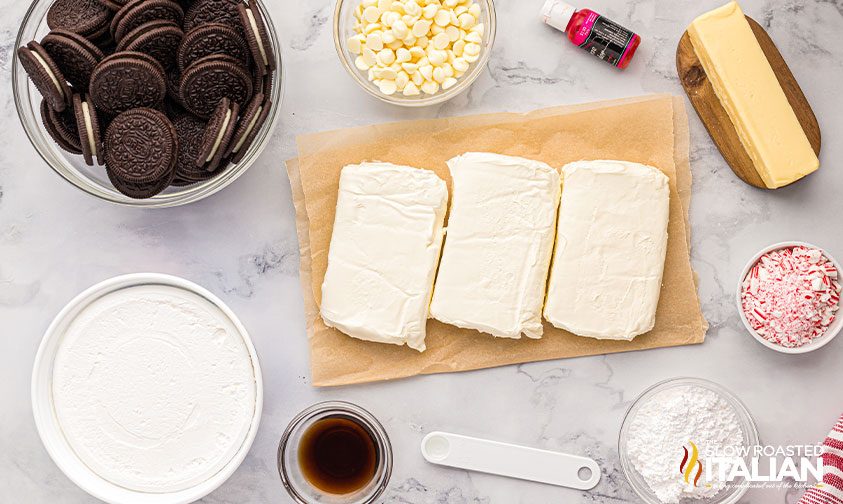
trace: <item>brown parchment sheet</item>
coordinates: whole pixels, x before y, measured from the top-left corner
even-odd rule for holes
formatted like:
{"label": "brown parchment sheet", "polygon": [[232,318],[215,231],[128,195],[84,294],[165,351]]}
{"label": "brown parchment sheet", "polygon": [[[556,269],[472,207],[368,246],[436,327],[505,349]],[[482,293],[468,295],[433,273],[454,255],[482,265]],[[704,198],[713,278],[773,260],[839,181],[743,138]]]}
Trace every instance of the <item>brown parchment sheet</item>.
{"label": "brown parchment sheet", "polygon": [[[650,96],[545,109],[526,114],[503,113],[375,125],[307,135],[297,138],[299,158],[286,162],[295,206],[301,257],[301,279],[311,357],[312,383],[316,386],[333,386],[401,378],[423,374],[464,371],[518,363],[702,343],[708,326],[702,314],[689,258],[690,232],[688,223],[691,189],[688,122],[683,100],[672,95]],[[629,342],[598,340],[576,336],[545,323],[543,339],[506,340],[428,320],[426,350],[422,354],[406,347],[358,341],[324,325],[319,315],[319,304],[334,219],[340,171],[345,165],[369,161],[384,161],[433,170],[451,186],[446,160],[468,151],[485,151],[537,159],[560,169],[565,163],[583,159],[619,159],[655,165],[670,177],[671,196],[668,247],[661,295],[654,330]]]}

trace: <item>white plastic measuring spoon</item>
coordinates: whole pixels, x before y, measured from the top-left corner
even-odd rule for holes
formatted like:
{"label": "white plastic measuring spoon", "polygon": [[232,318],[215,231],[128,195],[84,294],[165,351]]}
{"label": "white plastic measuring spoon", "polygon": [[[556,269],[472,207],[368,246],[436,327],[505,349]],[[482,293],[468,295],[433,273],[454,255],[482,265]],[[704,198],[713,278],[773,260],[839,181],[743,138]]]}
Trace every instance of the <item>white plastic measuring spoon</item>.
{"label": "white plastic measuring spoon", "polygon": [[443,432],[431,432],[425,436],[421,443],[421,450],[424,457],[428,462],[439,465],[498,475],[582,490],[588,490],[596,486],[600,479],[600,469],[596,462],[589,458],[476,438]]}

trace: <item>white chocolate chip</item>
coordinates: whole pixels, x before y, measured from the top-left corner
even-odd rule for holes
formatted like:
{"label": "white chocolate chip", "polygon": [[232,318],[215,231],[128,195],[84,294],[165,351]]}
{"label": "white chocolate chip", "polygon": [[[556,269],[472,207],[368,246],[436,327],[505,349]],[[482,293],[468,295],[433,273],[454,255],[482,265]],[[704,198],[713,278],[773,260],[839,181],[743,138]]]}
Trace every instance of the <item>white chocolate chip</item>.
{"label": "white chocolate chip", "polygon": [[467,43],[464,49],[464,53],[469,56],[473,56],[479,54],[481,50],[481,46],[479,44],[475,43]]}
{"label": "white chocolate chip", "polygon": [[443,32],[433,37],[432,41],[433,47],[439,50],[442,50],[449,46],[451,41],[448,35]]}
{"label": "white chocolate chip", "polygon": [[428,57],[430,61],[433,65],[438,66],[442,65],[447,59],[447,54],[443,51],[435,50],[430,52]]}
{"label": "white chocolate chip", "polygon": [[386,95],[391,95],[397,92],[398,88],[395,80],[384,79],[380,82],[379,86],[379,90]]}
{"label": "white chocolate chip", "polygon": [[476,24],[476,19],[471,14],[467,13],[462,13],[464,14],[459,15],[458,19],[460,27],[464,29],[469,29]]}
{"label": "white chocolate chip", "polygon": [[470,32],[465,36],[464,40],[468,43],[473,43],[480,44],[482,41],[482,36],[479,34],[475,32]]}
{"label": "white chocolate chip", "polygon": [[433,75],[433,66],[429,65],[424,66],[419,68],[419,72],[425,80],[431,80]]}
{"label": "white chocolate chip", "polygon": [[419,89],[413,82],[409,82],[405,87],[401,93],[405,96],[416,96],[420,94]]}
{"label": "white chocolate chip", "polygon": [[447,36],[450,42],[454,42],[458,41],[461,37],[461,31],[456,26],[450,25],[444,31]]}
{"label": "white chocolate chip", "polygon": [[372,50],[366,47],[363,51],[361,55],[367,67],[373,67],[376,63],[376,53]]}
{"label": "white chocolate chip", "polygon": [[396,38],[400,39],[404,39],[409,33],[409,29],[403,20],[399,19],[393,23],[391,27],[394,34]]}
{"label": "white chocolate chip", "polygon": [[380,12],[377,7],[369,6],[363,12],[363,19],[369,23],[373,23],[377,22],[380,17]]}
{"label": "white chocolate chip", "polygon": [[422,10],[422,16],[426,19],[433,19],[438,11],[439,9],[438,5],[432,3],[425,6]]}
{"label": "white chocolate chip", "polygon": [[378,63],[383,66],[387,66],[392,64],[396,58],[395,53],[390,48],[385,48],[377,53],[376,58]]}
{"label": "white chocolate chip", "polygon": [[347,44],[349,51],[355,54],[359,55],[362,51],[362,44],[361,37],[360,35],[349,38]]}
{"label": "white chocolate chip", "polygon": [[421,85],[421,89],[425,94],[432,95],[439,91],[439,84],[435,82],[431,81],[427,81]]}
{"label": "white chocolate chip", "polygon": [[404,47],[402,47],[396,50],[396,60],[398,63],[402,63],[411,61],[412,56],[409,50]]}
{"label": "white chocolate chip", "polygon": [[450,12],[444,9],[440,9],[436,14],[434,18],[436,25],[443,27],[447,26],[451,21],[451,17]]}
{"label": "white chocolate chip", "polygon": [[383,49],[384,45],[380,32],[376,32],[368,35],[366,39],[366,47],[374,51],[379,51]]}
{"label": "white chocolate chip", "polygon": [[419,20],[413,25],[412,30],[413,35],[419,38],[425,36],[429,31],[432,23],[427,20]]}

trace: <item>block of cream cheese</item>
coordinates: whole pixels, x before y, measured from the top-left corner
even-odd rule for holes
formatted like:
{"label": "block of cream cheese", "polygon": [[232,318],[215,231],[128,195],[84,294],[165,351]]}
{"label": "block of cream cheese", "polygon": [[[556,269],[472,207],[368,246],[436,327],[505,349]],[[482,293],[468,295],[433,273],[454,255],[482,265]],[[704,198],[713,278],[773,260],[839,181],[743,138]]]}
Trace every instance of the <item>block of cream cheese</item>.
{"label": "block of cream cheese", "polygon": [[656,168],[626,161],[578,161],[563,167],[563,188],[558,220],[556,243],[544,312],[545,318],[555,326],[581,336],[603,339],[630,340],[653,329],[660,292],[667,244],[667,229],[669,213],[669,178]]}
{"label": "block of cream cheese", "polygon": [[772,189],[792,183],[818,169],[819,161],[808,140],[773,71],[738,4],[732,1],[724,6],[704,14],[693,21],[688,30],[692,45],[720,101],[735,127],[741,142],[766,186]]}
{"label": "block of cream cheese", "polygon": [[431,303],[431,318],[460,327],[474,329],[499,337],[520,338],[522,334],[532,338],[540,338],[542,334],[541,312],[553,244],[554,228],[561,189],[559,173],[546,164],[531,160],[488,153],[468,153],[448,161],[453,181],[453,196],[446,241]]}
{"label": "block of cream cheese", "polygon": [[384,163],[365,163],[344,167],[341,174],[335,220],[324,281],[322,285],[321,314],[325,323],[355,338],[369,341],[402,345],[421,351],[425,349],[426,320],[444,233],[444,221],[447,210],[448,194],[446,183],[432,171]]}

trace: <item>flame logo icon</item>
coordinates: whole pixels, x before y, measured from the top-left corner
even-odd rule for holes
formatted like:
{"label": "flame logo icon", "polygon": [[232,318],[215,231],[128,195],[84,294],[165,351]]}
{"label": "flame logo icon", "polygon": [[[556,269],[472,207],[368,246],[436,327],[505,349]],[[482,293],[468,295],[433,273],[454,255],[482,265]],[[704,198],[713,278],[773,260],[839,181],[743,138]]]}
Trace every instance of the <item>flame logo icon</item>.
{"label": "flame logo icon", "polygon": [[[680,474],[682,474],[686,483],[691,484],[695,487],[698,487],[698,482],[702,474],[703,468],[702,463],[699,459],[699,451],[694,442],[689,441],[691,448],[690,452],[688,448],[683,446],[684,455],[680,464]],[[691,479],[692,475],[694,475],[692,481]]]}

